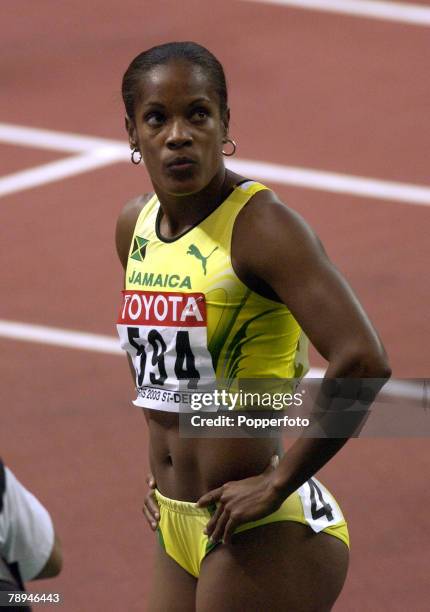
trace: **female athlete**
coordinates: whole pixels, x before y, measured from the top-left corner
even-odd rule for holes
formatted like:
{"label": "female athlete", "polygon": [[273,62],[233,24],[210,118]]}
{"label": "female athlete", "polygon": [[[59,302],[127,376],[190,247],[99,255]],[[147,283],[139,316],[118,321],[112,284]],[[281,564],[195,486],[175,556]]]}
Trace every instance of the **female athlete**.
{"label": "female athlete", "polygon": [[324,611],[331,609],[344,584],[348,563],[348,532],[342,512],[333,497],[313,476],[343,445],[346,439],[300,438],[285,452],[276,438],[189,438],[180,435],[178,414],[195,391],[212,379],[293,379],[306,371],[304,332],[328,363],[327,378],[387,378],[390,374],[385,351],[376,333],[348,285],[328,259],[316,235],[299,216],[262,185],[226,169],[222,157],[236,147],[229,137],[229,112],[223,67],[209,51],[194,43],[168,43],[141,53],[132,61],[123,78],[126,125],[134,164],[143,159],[155,191],[128,202],[117,223],[117,250],[126,274],[118,325],[122,346],[127,351],[137,391],[136,405],[142,407],[150,433],[151,490],[146,499],[144,513],[159,538],[153,584],[148,609],[154,611]]}

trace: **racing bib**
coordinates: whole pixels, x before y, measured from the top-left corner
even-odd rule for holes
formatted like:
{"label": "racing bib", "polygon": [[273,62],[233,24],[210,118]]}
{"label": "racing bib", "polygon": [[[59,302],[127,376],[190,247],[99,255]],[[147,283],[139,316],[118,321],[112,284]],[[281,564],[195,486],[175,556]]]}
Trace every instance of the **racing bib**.
{"label": "racing bib", "polygon": [[207,348],[207,319],[205,298],[203,293],[158,292],[134,290],[122,290],[123,297],[117,327],[121,343],[121,348],[129,354],[135,369],[137,398],[133,403],[137,406],[175,412],[182,409],[190,410],[191,395],[212,387],[215,380],[212,358]]}

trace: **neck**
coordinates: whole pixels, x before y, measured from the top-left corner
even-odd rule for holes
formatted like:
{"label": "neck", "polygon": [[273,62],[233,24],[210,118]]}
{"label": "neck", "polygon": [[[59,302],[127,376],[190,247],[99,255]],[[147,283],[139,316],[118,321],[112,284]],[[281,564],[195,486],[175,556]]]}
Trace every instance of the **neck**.
{"label": "neck", "polygon": [[160,230],[163,236],[167,238],[173,238],[196,224],[219,206],[226,197],[231,188],[235,183],[236,175],[227,170],[222,166],[207,186],[198,193],[178,196],[164,193],[154,184],[154,189],[160,202],[162,214],[160,225]]}

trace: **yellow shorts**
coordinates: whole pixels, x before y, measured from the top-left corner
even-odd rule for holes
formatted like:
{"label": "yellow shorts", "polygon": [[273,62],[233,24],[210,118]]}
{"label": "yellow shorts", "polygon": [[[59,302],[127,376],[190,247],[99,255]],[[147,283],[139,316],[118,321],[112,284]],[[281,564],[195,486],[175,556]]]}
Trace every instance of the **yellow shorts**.
{"label": "yellow shorts", "polygon": [[[193,576],[199,577],[201,562],[209,552],[220,543],[211,543],[203,531],[216,508],[215,504],[208,508],[198,508],[195,503],[173,500],[162,495],[159,491],[155,489],[155,494],[160,510],[160,516],[159,525],[157,530],[160,543],[167,553],[171,557],[183,568]],[[349,548],[349,536],[346,521],[335,499],[323,485],[315,478],[311,478],[289,497],[285,500],[279,509],[273,513],[261,519],[240,525],[233,533],[238,533],[263,525],[279,521],[293,521],[307,525],[316,533],[322,531],[341,539]]]}

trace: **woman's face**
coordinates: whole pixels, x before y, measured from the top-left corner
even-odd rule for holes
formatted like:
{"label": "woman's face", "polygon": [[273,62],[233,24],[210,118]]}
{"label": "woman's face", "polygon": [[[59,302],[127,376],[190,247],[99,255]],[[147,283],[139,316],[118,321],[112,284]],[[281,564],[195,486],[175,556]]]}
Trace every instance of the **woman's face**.
{"label": "woman's face", "polygon": [[186,61],[171,61],[170,63],[156,66],[142,77],[140,87],[140,96],[135,107],[135,120],[127,123],[131,146],[138,146],[155,188],[172,195],[188,195],[201,191],[223,167],[222,148],[227,131],[227,117],[221,118],[218,95],[202,68]]}

